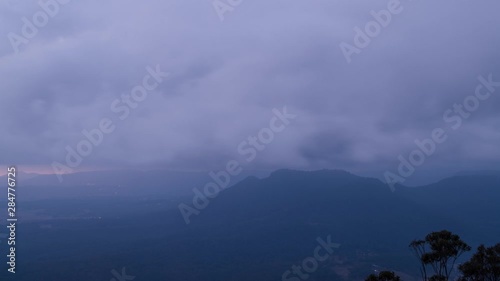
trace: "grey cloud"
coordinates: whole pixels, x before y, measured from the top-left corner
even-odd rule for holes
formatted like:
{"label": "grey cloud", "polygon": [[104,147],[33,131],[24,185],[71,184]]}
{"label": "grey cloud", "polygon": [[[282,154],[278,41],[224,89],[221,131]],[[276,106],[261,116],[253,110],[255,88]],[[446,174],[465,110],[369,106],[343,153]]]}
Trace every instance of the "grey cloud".
{"label": "grey cloud", "polygon": [[[214,169],[237,157],[237,145],[269,123],[272,108],[287,105],[300,116],[248,167],[272,169],[292,166],[296,168],[339,168],[375,170],[394,166],[398,156],[414,149],[414,139],[428,137],[434,127],[443,126],[442,114],[449,107],[473,93],[478,75],[491,73],[500,81],[498,45],[500,36],[496,30],[500,23],[496,12],[500,6],[497,1],[438,1],[401,1],[405,9],[348,65],[339,48],[340,41],[352,43],[355,26],[362,26],[371,19],[370,11],[385,8],[388,1],[335,2],[323,0],[313,1],[245,1],[220,22],[210,2],[169,1],[151,0],[141,2],[108,0],[104,1],[74,1],[64,7],[17,55],[13,53],[6,35],[11,31],[20,32],[22,16],[30,16],[38,9],[36,4],[3,4],[0,53],[0,80],[4,92],[0,97],[0,115],[2,164],[12,163],[49,165],[54,161],[63,161],[66,145],[74,146],[82,137],[81,130],[95,128],[101,118],[112,118],[118,127],[84,162],[84,166],[120,165],[173,166],[188,169]],[[450,141],[443,145],[428,167],[461,164],[478,168],[499,164],[498,127],[500,100],[500,88],[462,128],[450,135]],[[111,102],[141,82],[146,67],[155,65],[172,74],[125,120],[121,123],[110,109]]]}

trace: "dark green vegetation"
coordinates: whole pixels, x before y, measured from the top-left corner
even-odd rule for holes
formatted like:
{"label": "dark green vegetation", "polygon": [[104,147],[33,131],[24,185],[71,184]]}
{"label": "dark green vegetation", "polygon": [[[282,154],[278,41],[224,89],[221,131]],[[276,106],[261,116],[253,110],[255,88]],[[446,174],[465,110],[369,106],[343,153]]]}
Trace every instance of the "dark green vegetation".
{"label": "dark green vegetation", "polygon": [[[446,230],[437,232],[433,232],[427,235],[424,240],[415,240],[410,243],[410,248],[412,249],[421,265],[421,280],[430,281],[446,281],[450,280],[469,281],[500,281],[500,243],[492,247],[487,248],[483,245],[479,246],[477,251],[469,261],[465,262],[459,266],[457,271],[455,267],[457,260],[465,253],[471,250],[471,247],[461,240],[459,236]],[[364,281],[399,281],[400,277],[393,272],[389,271],[383,271],[378,274],[370,274]]]}
{"label": "dark green vegetation", "polygon": [[[421,275],[424,280],[449,280],[453,275],[454,268],[457,261],[464,253],[470,251],[471,247],[461,240],[459,236],[446,230],[438,232],[433,232],[427,235],[424,240],[415,240],[411,242],[410,247],[417,257],[421,265]],[[431,275],[429,271],[429,266],[435,274]]]}
{"label": "dark green vegetation", "polygon": [[459,268],[462,273],[461,281],[475,281],[479,280],[492,281],[496,281],[500,280],[500,243],[494,246],[490,247],[486,247],[483,245],[479,246],[476,253],[474,254],[470,260],[459,266]]}
{"label": "dark green vegetation", "polygon": [[[192,197],[168,199],[143,196],[138,186],[136,196],[46,200],[20,203],[19,216],[27,218],[18,227],[19,255],[16,280],[58,281],[63,280],[85,281],[112,280],[111,270],[126,267],[127,274],[136,276],[136,280],[208,281],[215,280],[261,281],[280,280],[284,272],[312,255],[317,243],[315,238],[331,235],[332,241],[342,245],[325,261],[320,263],[318,270],[311,274],[308,280],[363,280],[376,269],[393,271],[404,280],[418,280],[419,267],[407,243],[436,229],[447,229],[458,234],[474,248],[481,244],[494,245],[500,236],[500,175],[469,175],[450,178],[428,186],[414,188],[398,187],[394,193],[386,185],[375,179],[359,177],[343,171],[325,171],[305,172],[281,170],[264,179],[249,178],[224,191],[186,225],[177,207],[178,202],[190,202]],[[471,257],[469,252],[456,261],[458,265]],[[489,258],[486,251],[477,260]],[[1,280],[9,280],[2,271]],[[5,264],[3,254],[0,263]]]}
{"label": "dark green vegetation", "polygon": [[390,271],[383,271],[378,274],[370,274],[366,280],[364,281],[399,281],[401,280],[399,276],[397,276],[394,272]]}

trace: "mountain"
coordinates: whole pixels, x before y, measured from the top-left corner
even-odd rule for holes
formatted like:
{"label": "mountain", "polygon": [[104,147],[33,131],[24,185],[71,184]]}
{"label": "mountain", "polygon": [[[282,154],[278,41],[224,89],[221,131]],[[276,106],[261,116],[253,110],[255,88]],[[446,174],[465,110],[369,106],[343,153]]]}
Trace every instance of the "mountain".
{"label": "mountain", "polygon": [[[191,223],[186,225],[175,203],[160,209],[148,209],[147,206],[161,204],[161,198],[142,202],[106,200],[102,201],[77,200],[51,201],[50,205],[59,206],[56,213],[63,213],[83,205],[96,212],[97,219],[61,218],[42,222],[24,223],[20,231],[24,247],[20,253],[25,259],[19,265],[31,272],[17,275],[17,280],[57,280],[63,277],[76,281],[109,279],[110,270],[126,267],[127,272],[143,280],[193,281],[198,280],[281,280],[284,273],[313,255],[320,239],[340,244],[307,280],[361,280],[374,270],[389,269],[406,276],[405,280],[411,280],[418,275],[418,263],[407,247],[411,240],[422,238],[431,231],[447,229],[458,234],[473,247],[481,243],[500,242],[500,212],[498,201],[500,194],[500,175],[477,175],[451,177],[431,185],[413,188],[400,186],[394,191],[377,179],[361,177],[339,170],[303,171],[279,170],[264,178],[248,177],[210,200],[209,205],[191,218]],[[107,205],[111,208],[123,208],[137,210],[121,218],[103,207]],[[188,203],[191,198],[183,198],[181,202]],[[48,202],[44,201],[44,207],[49,208]],[[26,233],[36,233],[36,237]]]}
{"label": "mountain", "polygon": [[402,196],[420,205],[421,207],[434,213],[438,213],[450,219],[460,223],[461,227],[460,231],[464,239],[478,237],[485,243],[498,243],[500,235],[500,204],[498,204],[500,197],[500,173],[492,173],[462,173],[463,175],[447,178],[433,184],[416,188],[410,188],[399,190]]}

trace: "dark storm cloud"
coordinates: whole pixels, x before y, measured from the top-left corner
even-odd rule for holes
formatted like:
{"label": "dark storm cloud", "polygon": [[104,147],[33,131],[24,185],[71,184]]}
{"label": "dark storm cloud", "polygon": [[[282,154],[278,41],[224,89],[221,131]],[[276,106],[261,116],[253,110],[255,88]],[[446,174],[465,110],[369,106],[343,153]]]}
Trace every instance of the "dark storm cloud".
{"label": "dark storm cloud", "polygon": [[[360,54],[354,54],[351,63],[347,63],[338,44],[342,42],[353,43],[355,26],[363,27],[372,18],[369,11],[385,9],[389,1],[245,1],[220,21],[210,1],[108,1],[69,1],[16,55],[7,37],[10,32],[21,33],[22,17],[31,18],[40,8],[35,0],[24,4],[9,0],[1,4],[0,80],[3,86],[0,101],[2,136],[0,142],[1,164],[49,165],[54,161],[64,162],[66,145],[74,146],[83,138],[80,131],[97,128],[101,118],[111,118],[117,127],[84,161],[82,166],[150,166],[179,167],[187,169],[215,169],[232,159],[240,159],[237,148],[240,143],[269,124],[273,109],[285,106],[298,117],[247,167],[272,169],[284,167],[305,168],[389,169],[397,164],[397,156],[414,150],[414,139],[428,138],[433,128],[446,126],[441,115],[448,109],[475,91],[478,76],[492,73],[495,80],[500,80],[499,52],[500,41],[498,1],[400,1],[403,9]],[[449,139],[427,163],[427,167],[463,164],[469,168],[479,168],[499,164],[500,155],[498,126],[500,101],[499,88]],[[147,66],[157,66],[171,75],[122,121],[109,109],[112,102],[142,82]]]}

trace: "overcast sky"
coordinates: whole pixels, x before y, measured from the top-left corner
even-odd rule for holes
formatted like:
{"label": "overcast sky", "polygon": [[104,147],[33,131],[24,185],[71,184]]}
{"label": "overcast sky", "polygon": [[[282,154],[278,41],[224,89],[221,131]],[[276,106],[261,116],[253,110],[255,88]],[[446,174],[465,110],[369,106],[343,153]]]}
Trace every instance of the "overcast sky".
{"label": "overcast sky", "polygon": [[[481,75],[500,82],[500,2],[495,0],[401,1],[401,12],[392,15],[390,23],[348,62],[339,46],[343,42],[354,45],[355,27],[363,27],[374,18],[369,11],[387,9],[389,0],[344,1],[245,0],[220,17],[210,0],[156,0],[134,1],[125,0],[73,1],[63,5],[33,37],[13,48],[12,33],[22,36],[23,16],[30,21],[41,8],[36,1],[1,0],[0,5],[0,129],[0,165],[15,164],[49,172],[54,161],[65,164],[66,146],[75,147],[84,137],[81,131],[96,129],[103,118],[109,118],[115,127],[75,170],[130,167],[157,167],[182,170],[201,170],[222,169],[229,160],[236,159],[250,169],[298,168],[303,169],[338,168],[375,174],[397,169],[399,155],[406,157],[416,148],[415,139],[429,138],[433,129],[444,128],[449,138],[421,165],[421,170],[437,171],[500,168],[500,87],[473,112],[456,131],[450,129],[442,114],[474,93]],[[282,109],[297,116],[249,163],[238,151],[239,144],[269,125],[273,108]],[[170,74],[122,121],[110,105],[143,81],[148,66]]]}

